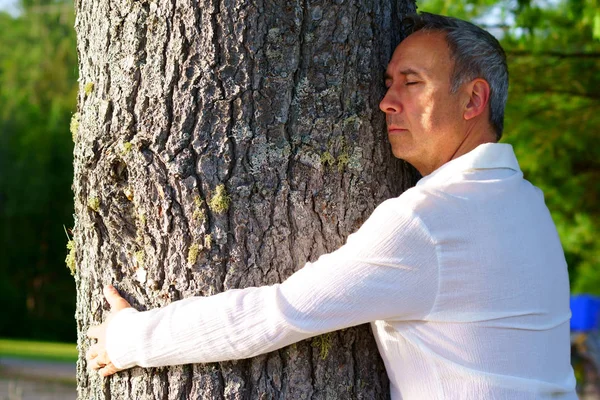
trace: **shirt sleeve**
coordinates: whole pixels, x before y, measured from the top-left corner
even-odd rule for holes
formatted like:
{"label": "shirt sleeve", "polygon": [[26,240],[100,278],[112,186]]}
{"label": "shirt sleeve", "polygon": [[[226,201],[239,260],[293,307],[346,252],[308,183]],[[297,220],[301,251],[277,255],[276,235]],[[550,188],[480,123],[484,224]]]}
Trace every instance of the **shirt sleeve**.
{"label": "shirt sleeve", "polygon": [[424,318],[431,310],[436,300],[438,288],[438,261],[434,242],[426,227],[419,217],[398,207],[396,198],[381,204],[357,232],[349,236],[346,244],[335,252],[321,256],[315,263],[308,263],[281,284],[232,290],[208,297],[195,297],[177,301],[163,308],[142,312],[131,309],[122,310],[112,318],[107,330],[107,353],[117,368],[128,368],[136,365],[147,367],[210,362],[247,358],[275,350],[313,336],[377,320],[412,320]]}

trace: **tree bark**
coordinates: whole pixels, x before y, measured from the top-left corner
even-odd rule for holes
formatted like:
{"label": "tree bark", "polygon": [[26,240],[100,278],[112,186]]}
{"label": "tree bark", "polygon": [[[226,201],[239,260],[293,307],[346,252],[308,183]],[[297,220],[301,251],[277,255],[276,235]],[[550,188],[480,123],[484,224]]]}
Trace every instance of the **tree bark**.
{"label": "tree bark", "polygon": [[84,332],[108,316],[100,287],[112,282],[140,310],[155,308],[186,297],[211,295],[228,289],[279,283],[307,262],[341,246],[382,200],[397,195],[414,183],[415,171],[390,155],[383,115],[376,107],[384,92],[382,76],[391,53],[400,38],[399,19],[416,8],[410,1],[373,1],[205,0],[151,1],[78,0],[76,23],[80,72],[79,113],[73,118],[75,218],[74,243],[79,358],[77,375],[79,399],[389,399],[388,381],[368,325],[332,333],[248,360],[152,369],[133,368],[105,380],[88,371],[84,355],[90,344]]}

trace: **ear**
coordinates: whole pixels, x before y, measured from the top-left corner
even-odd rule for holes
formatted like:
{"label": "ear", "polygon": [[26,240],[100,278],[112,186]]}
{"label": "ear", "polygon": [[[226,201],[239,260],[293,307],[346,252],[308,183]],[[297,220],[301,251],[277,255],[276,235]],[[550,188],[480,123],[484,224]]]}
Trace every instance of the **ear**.
{"label": "ear", "polygon": [[486,109],[489,101],[490,89],[488,82],[483,79],[475,79],[467,85],[467,92],[469,96],[469,101],[465,107],[463,115],[465,120],[469,120],[482,114]]}

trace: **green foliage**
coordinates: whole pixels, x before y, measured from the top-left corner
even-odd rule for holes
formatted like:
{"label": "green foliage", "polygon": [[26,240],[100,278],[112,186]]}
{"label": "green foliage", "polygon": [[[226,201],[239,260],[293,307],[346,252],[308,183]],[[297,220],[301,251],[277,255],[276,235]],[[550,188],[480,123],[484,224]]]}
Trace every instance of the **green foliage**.
{"label": "green foliage", "polygon": [[420,10],[450,15],[471,20],[488,29],[498,37],[507,53],[511,83],[506,113],[504,141],[513,145],[525,177],[544,191],[546,201],[557,227],[569,266],[573,292],[586,292],[600,295],[600,241],[595,237],[600,230],[600,161],[600,148],[598,144],[600,120],[600,3],[596,0],[560,0],[549,2],[522,0],[517,2],[480,0],[464,2],[425,0],[418,5]]}
{"label": "green foliage", "polygon": [[73,29],[74,17],[72,3],[43,1],[21,4],[21,15],[14,17],[0,11],[0,278],[0,301],[3,306],[3,319],[11,323],[0,324],[0,336],[72,341],[76,338],[74,316],[75,288],[65,264],[65,240],[62,224],[72,225],[73,200],[70,188],[72,180],[72,142],[69,128],[71,116],[76,110],[77,78],[76,42]]}

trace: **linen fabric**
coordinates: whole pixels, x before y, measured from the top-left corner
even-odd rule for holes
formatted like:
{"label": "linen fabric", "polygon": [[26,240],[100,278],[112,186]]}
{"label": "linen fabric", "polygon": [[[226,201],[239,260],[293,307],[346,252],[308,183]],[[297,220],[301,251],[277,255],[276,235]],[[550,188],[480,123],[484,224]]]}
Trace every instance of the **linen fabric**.
{"label": "linen fabric", "polygon": [[208,297],[196,297],[178,301],[164,308],[141,312],[129,308],[116,314],[107,328],[107,353],[117,368],[214,362],[255,356],[319,334],[370,322],[390,380],[392,400],[455,399],[576,399],[574,374],[570,362],[568,271],[561,245],[541,191],[524,179],[510,144],[482,144],[474,150],[443,165],[400,196],[383,202],[357,232],[349,236],[345,246],[310,263],[279,285],[229,291]]}

